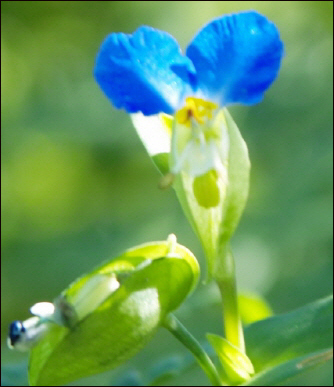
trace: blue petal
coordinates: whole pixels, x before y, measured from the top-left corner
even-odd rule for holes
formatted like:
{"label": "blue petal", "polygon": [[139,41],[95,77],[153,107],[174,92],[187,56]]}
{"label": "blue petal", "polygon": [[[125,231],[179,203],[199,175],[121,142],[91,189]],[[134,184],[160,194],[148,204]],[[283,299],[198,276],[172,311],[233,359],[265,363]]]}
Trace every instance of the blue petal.
{"label": "blue petal", "polygon": [[162,112],[173,113],[179,106],[185,95],[192,90],[190,83],[194,77],[195,70],[190,59],[183,55],[176,40],[167,33],[143,25],[131,35],[120,33],[110,34],[103,43],[97,57],[94,73],[96,79],[101,88],[116,108],[123,108],[131,114],[140,111],[145,115],[150,115]]}
{"label": "blue petal", "polygon": [[254,11],[227,15],[212,21],[200,30],[188,47],[185,54],[192,60],[197,72],[198,87],[204,94],[222,105],[233,103],[253,104],[261,100],[265,91],[275,79],[279,70],[283,53],[283,44],[280,39],[279,32],[274,24],[265,17]]}

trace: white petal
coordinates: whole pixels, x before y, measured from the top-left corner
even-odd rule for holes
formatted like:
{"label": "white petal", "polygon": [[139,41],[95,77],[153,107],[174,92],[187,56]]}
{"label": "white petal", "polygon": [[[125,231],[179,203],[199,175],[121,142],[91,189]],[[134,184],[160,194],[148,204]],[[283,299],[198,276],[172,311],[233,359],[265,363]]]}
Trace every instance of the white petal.
{"label": "white petal", "polygon": [[80,320],[86,316],[91,313],[111,295],[115,291],[119,288],[120,284],[116,278],[116,276],[112,274],[96,274],[87,281],[75,296],[74,299],[70,300],[79,319]]}
{"label": "white petal", "polygon": [[134,126],[149,155],[153,156],[160,153],[170,153],[170,146],[171,138],[165,125],[160,115],[149,116],[145,116],[141,113],[137,113],[135,114],[131,114],[131,118]]}
{"label": "white petal", "polygon": [[43,318],[50,318],[54,314],[55,308],[53,304],[49,302],[41,302],[34,304],[30,309],[31,314]]}
{"label": "white petal", "polygon": [[22,324],[27,331],[32,330],[30,329],[34,328],[39,325],[40,321],[41,321],[39,317],[32,317],[22,322]]}

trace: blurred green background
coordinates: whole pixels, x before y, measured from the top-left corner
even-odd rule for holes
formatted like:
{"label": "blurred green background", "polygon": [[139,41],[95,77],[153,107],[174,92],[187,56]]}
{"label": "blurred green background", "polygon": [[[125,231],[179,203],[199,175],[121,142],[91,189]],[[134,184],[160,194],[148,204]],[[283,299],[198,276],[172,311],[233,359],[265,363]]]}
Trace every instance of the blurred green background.
{"label": "blurred green background", "polygon": [[[5,369],[3,384],[10,383],[10,374],[15,380],[17,369],[9,365],[19,361],[23,370],[27,356],[11,352],[4,346],[8,325],[13,319],[24,319],[29,316],[28,309],[34,302],[51,300],[73,280],[105,259],[141,242],[164,239],[173,231],[180,242],[190,248],[198,258],[205,274],[205,262],[201,248],[185,218],[172,190],[160,191],[157,187],[159,175],[146,153],[126,113],[114,109],[95,83],[92,74],[96,52],[107,33],[118,31],[130,33],[143,24],[168,31],[185,47],[200,27],[211,19],[225,13],[255,9],[274,21],[280,30],[286,53],[280,75],[261,104],[251,107],[237,106],[230,109],[248,145],[252,164],[251,187],[249,202],[233,242],[237,264],[239,289],[255,291],[266,297],[276,313],[286,312],[332,292],[332,192],[333,20],[333,3],[329,1],[251,1],[207,2],[66,1],[2,1],[1,6],[1,110],[2,130],[1,153],[2,253],[1,276],[1,319],[2,359]],[[201,284],[196,292],[176,314],[201,341],[206,332],[221,333],[221,315],[217,290],[211,285],[205,287]],[[166,332],[161,331],[145,349],[119,370],[80,381],[82,385],[111,384],[113,377],[128,369],[146,370],[148,365],[174,354],[185,354],[185,350]],[[290,382],[296,385],[332,385],[332,368],[328,365]],[[206,378],[200,369],[194,369],[171,382],[177,385],[206,385]]]}

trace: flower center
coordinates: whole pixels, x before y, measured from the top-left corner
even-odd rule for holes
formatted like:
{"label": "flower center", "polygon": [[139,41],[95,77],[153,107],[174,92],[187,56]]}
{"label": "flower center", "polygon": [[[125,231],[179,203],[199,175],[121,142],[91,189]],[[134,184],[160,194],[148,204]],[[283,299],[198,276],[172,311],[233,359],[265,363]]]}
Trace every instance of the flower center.
{"label": "flower center", "polygon": [[192,180],[192,190],[198,205],[207,209],[218,206],[221,201],[223,193],[222,188],[225,183],[227,176],[227,171],[226,167],[228,151],[228,136],[225,118],[223,110],[218,110],[218,105],[212,102],[193,97],[188,97],[183,107],[175,113],[172,129],[172,136],[170,160],[170,173],[165,176],[160,186],[165,187],[170,185],[177,174],[184,171]]}
{"label": "flower center", "polygon": [[178,123],[186,126],[190,128],[193,121],[194,121],[200,124],[204,124],[206,120],[212,119],[213,115],[213,111],[219,107],[215,103],[197,98],[193,97],[187,97],[186,100],[185,106],[178,111],[175,115],[175,118]]}

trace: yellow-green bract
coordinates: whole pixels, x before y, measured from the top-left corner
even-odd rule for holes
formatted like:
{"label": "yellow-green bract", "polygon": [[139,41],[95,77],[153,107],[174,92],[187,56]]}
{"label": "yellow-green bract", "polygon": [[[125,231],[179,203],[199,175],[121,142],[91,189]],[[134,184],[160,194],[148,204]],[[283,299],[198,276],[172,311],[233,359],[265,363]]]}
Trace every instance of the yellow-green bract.
{"label": "yellow-green bract", "polygon": [[80,278],[70,285],[62,294],[70,303],[74,300],[88,281],[95,276],[114,273],[120,284],[119,288],[115,290],[94,310],[76,323],[72,329],[51,323],[50,329],[46,336],[32,349],[29,364],[29,379],[31,385],[61,385],[80,378],[109,370],[116,367],[127,360],[140,350],[152,337],[166,315],[180,305],[185,298],[195,288],[199,274],[199,267],[195,257],[187,248],[175,243],[172,250],[168,241],[154,242],[138,246],[127,251],[120,256],[103,264],[92,272]]}

